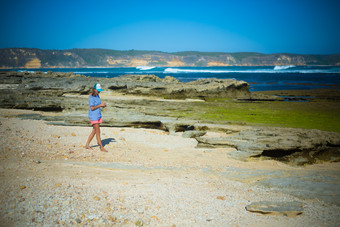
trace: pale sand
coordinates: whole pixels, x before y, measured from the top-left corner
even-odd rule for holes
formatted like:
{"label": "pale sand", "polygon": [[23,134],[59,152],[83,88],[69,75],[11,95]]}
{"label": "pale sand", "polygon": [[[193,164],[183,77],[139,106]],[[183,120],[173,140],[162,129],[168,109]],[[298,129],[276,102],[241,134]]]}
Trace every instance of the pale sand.
{"label": "pale sand", "polygon": [[[177,135],[169,135],[165,132],[157,130],[125,128],[101,128],[103,142],[108,153],[101,152],[96,144],[95,137],[92,142],[93,150],[83,149],[92,127],[72,127],[47,125],[44,121],[13,119],[14,115],[22,113],[33,113],[32,111],[0,109],[0,146],[0,176],[1,180],[0,193],[0,225],[7,226],[75,225],[108,226],[112,225],[132,226],[143,223],[144,226],[293,226],[335,226],[339,224],[340,207],[317,200],[306,200],[269,188],[253,185],[254,179],[231,179],[220,174],[227,167],[243,168],[251,170],[307,170],[320,171],[340,169],[339,163],[323,164],[306,167],[291,167],[279,162],[273,161],[243,162],[228,158],[227,154],[234,148],[204,149],[196,147],[197,143],[195,139],[187,139]],[[269,216],[246,211],[244,207],[252,202],[264,200],[273,201],[299,201],[305,203],[303,214],[293,218],[281,216]]]}

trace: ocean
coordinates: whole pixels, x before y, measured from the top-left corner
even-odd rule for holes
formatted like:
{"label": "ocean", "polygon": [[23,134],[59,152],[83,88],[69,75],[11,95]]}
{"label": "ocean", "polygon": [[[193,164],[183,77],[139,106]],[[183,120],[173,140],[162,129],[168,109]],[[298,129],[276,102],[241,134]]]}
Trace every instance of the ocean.
{"label": "ocean", "polygon": [[250,67],[245,66],[225,67],[158,67],[146,66],[114,68],[63,68],[26,69],[14,69],[19,72],[26,71],[32,72],[35,71],[49,72],[47,71],[62,72],[73,72],[76,74],[80,74],[93,77],[102,77],[111,78],[126,74],[153,74],[161,78],[168,76],[176,77],[180,82],[188,82],[200,79],[212,78],[225,79],[233,79],[247,81],[250,85],[250,91],[283,90],[296,90],[322,88],[340,88],[340,67],[330,66],[300,66],[288,65],[286,66],[272,66]]}

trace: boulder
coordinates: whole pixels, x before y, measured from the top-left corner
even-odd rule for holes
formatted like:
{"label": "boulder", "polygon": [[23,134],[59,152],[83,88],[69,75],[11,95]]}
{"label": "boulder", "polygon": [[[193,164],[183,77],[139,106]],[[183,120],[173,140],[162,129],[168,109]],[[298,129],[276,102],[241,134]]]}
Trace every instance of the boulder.
{"label": "boulder", "polygon": [[279,202],[265,201],[261,201],[259,202],[254,202],[246,206],[245,209],[250,212],[261,213],[259,214],[270,215],[275,215],[291,217],[295,217],[303,213],[303,203],[295,201],[289,202]]}
{"label": "boulder", "polygon": [[208,132],[202,131],[188,130],[190,131],[185,131],[182,135],[182,137],[187,138],[195,138],[203,136]]}
{"label": "boulder", "polygon": [[168,83],[179,83],[178,79],[175,78],[170,76],[166,76],[163,80],[163,82]]}

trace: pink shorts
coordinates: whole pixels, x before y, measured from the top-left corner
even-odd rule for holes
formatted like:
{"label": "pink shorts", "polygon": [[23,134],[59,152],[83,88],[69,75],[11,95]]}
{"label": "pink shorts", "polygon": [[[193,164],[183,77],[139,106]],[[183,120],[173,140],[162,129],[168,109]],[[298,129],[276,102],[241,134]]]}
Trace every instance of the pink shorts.
{"label": "pink shorts", "polygon": [[96,120],[94,121],[90,120],[91,124],[91,126],[98,123],[102,123],[102,118],[98,119],[100,120]]}

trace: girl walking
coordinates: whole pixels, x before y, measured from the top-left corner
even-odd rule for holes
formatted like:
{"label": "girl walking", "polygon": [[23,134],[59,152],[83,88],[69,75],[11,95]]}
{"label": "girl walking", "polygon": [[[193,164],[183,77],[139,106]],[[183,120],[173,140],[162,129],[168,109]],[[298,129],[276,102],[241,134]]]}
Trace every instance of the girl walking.
{"label": "girl walking", "polygon": [[89,97],[89,109],[88,116],[90,120],[91,124],[93,128],[91,133],[88,138],[85,148],[88,149],[93,149],[89,146],[95,134],[96,136],[97,142],[100,147],[100,150],[104,152],[108,152],[103,146],[101,141],[100,132],[100,123],[102,123],[102,121],[101,108],[105,108],[106,107],[106,103],[101,103],[101,101],[99,95],[100,92],[103,91],[101,85],[97,83],[96,83],[93,88],[91,95]]}

